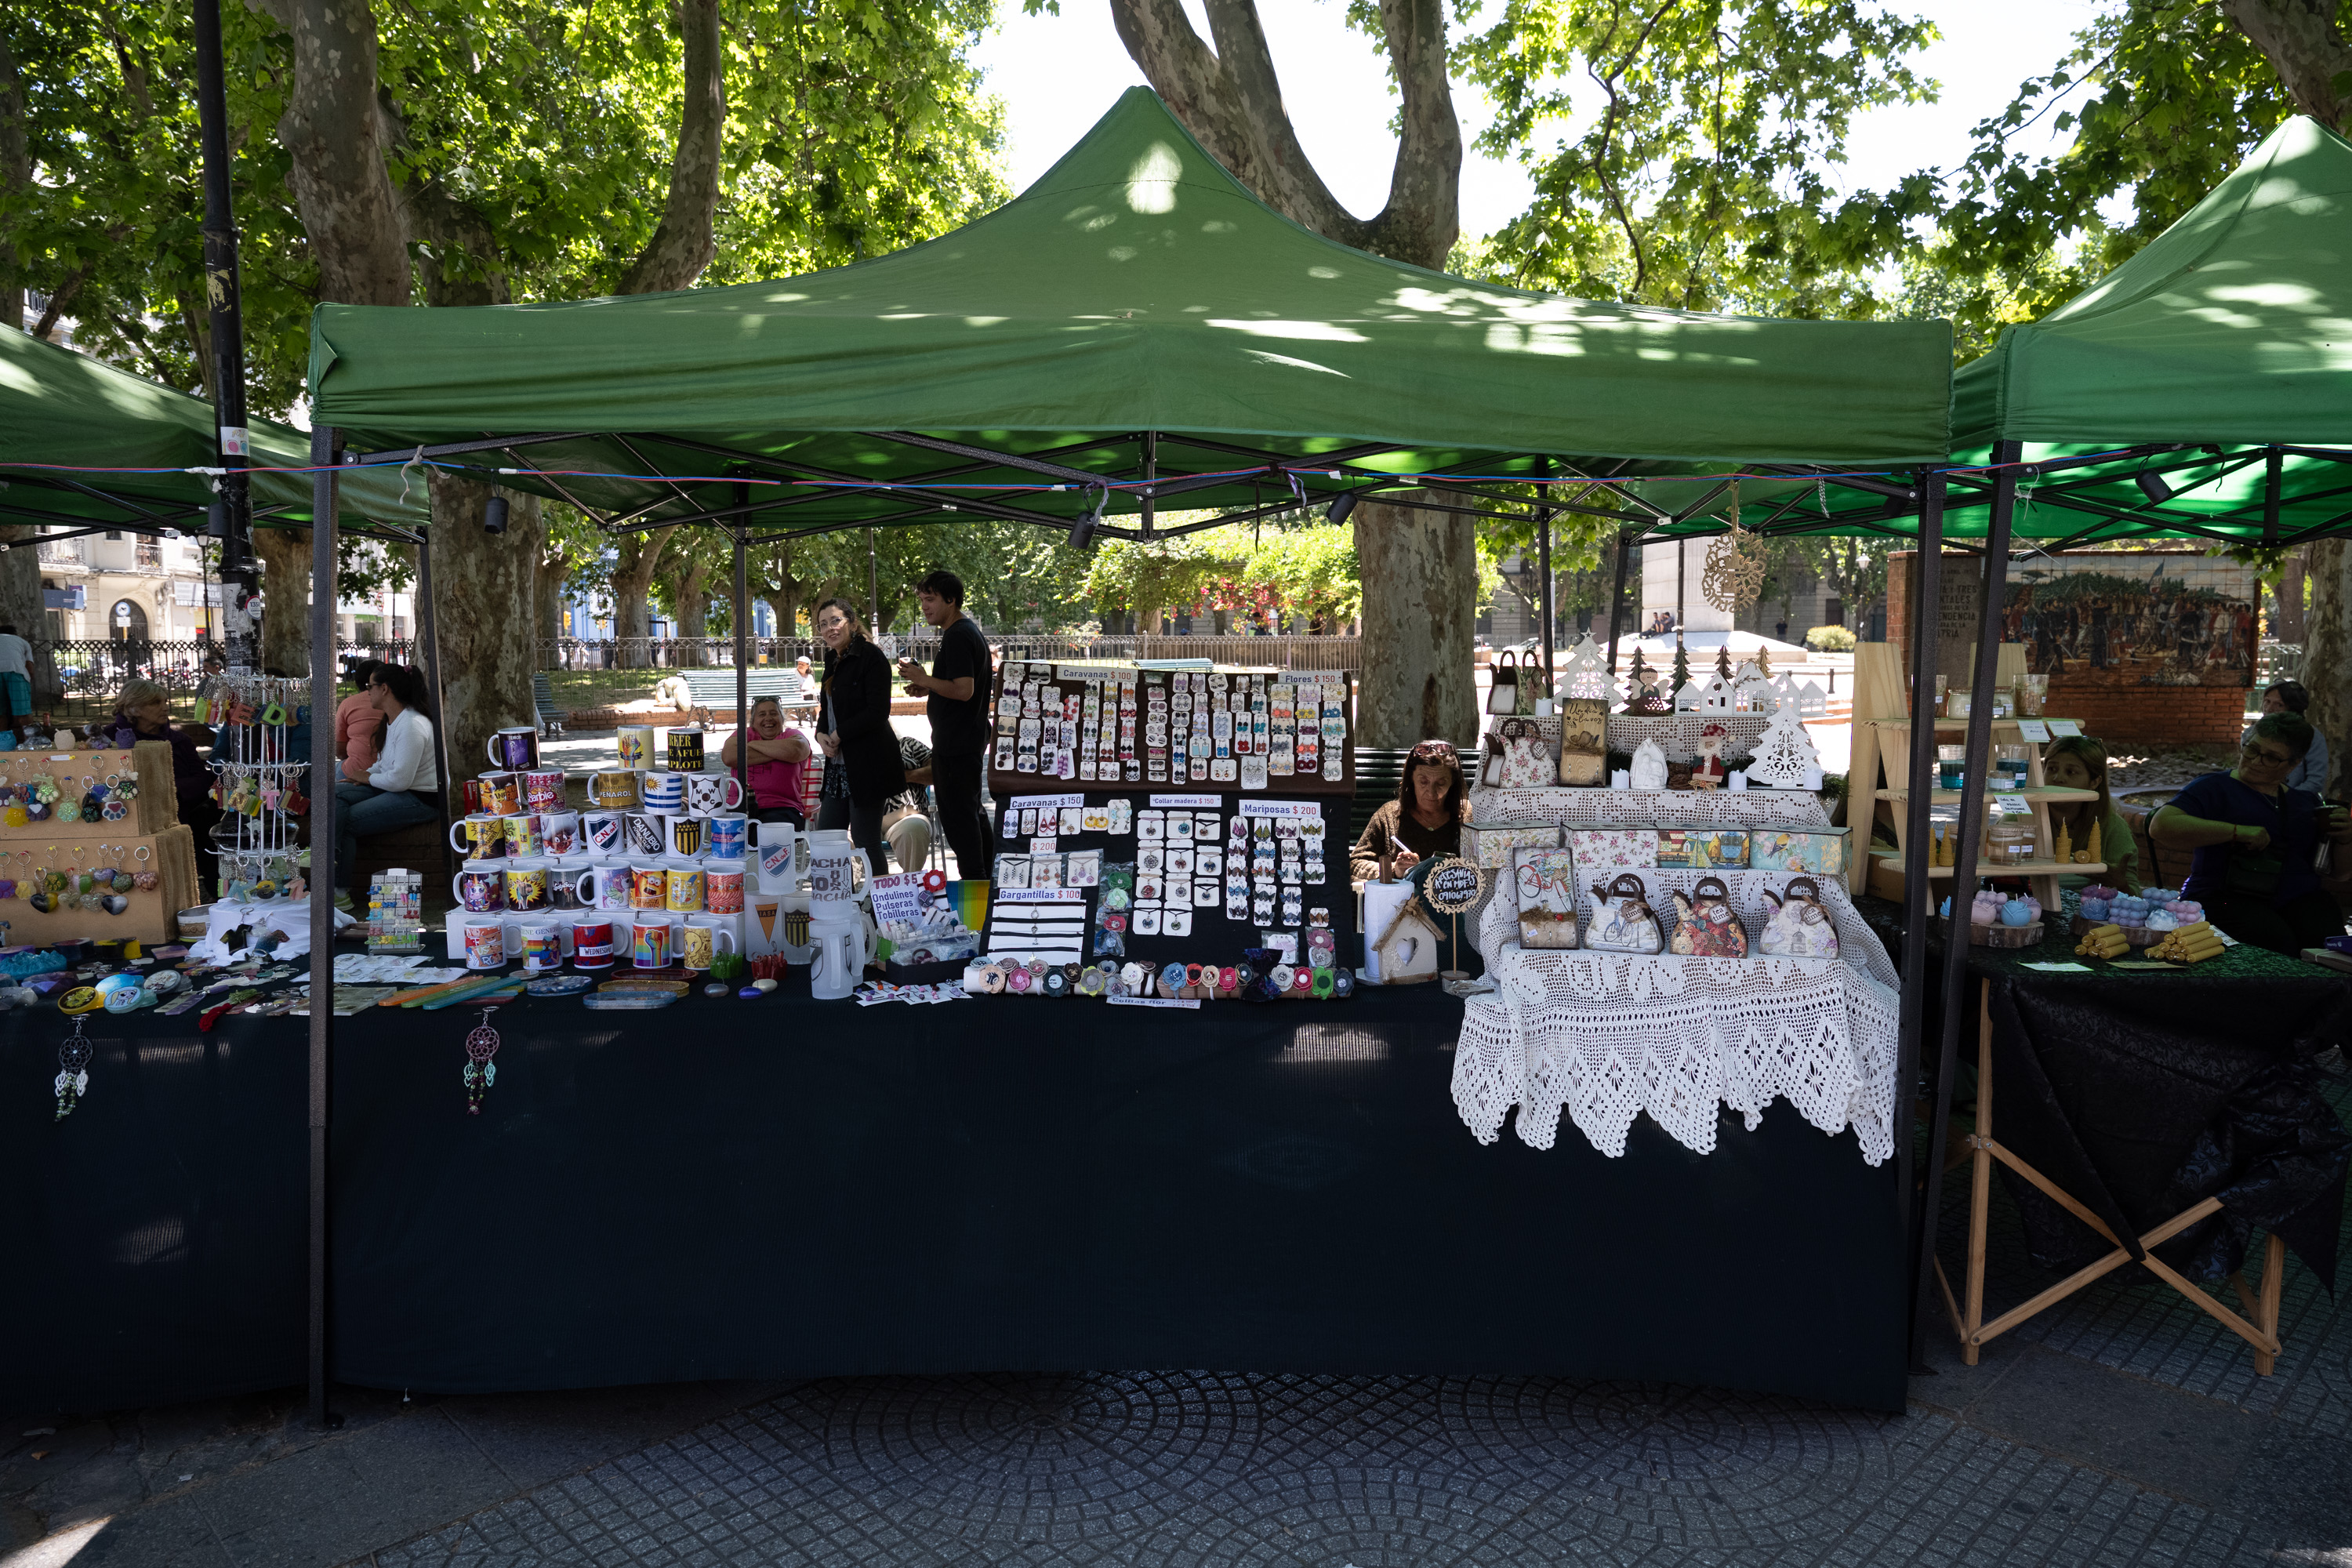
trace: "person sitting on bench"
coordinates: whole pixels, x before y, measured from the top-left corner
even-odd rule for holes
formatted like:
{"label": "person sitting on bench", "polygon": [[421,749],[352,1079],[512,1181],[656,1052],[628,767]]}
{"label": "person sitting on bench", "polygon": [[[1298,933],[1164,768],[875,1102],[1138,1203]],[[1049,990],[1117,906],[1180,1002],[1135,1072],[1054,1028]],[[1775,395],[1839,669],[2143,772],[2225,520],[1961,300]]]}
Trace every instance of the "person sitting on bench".
{"label": "person sitting on bench", "polygon": [[388,718],[367,783],[337,782],[336,906],[348,909],[357,881],[358,839],[387,834],[417,824],[439,819],[440,797],[433,724],[424,710],[427,691],[422,673],[412,668],[386,662],[374,671],[371,687],[377,709]]}

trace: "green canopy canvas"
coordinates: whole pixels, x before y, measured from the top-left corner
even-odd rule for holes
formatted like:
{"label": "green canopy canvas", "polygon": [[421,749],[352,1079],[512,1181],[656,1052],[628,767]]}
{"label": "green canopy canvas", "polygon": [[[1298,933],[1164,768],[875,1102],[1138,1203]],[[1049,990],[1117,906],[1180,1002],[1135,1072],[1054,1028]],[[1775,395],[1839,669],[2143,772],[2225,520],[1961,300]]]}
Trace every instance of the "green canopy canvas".
{"label": "green canopy canvas", "polygon": [[[2012,524],[2016,536],[2070,543],[2138,537],[2284,547],[2352,524],[2352,142],[2300,115],[2281,125],[2212,193],[2132,258],[2039,321],[2005,330],[1993,350],[1956,374],[1947,534],[1982,537],[1994,489],[1989,471],[1995,442],[2018,441],[2024,462]],[[1743,484],[1744,522],[1779,531],[1907,531],[1916,525],[1916,483],[1897,473],[1876,480]],[[1718,531],[1729,502],[1718,497],[1666,533]]]}
{"label": "green canopy canvas", "polygon": [[[217,466],[213,409],[209,403],[18,331],[0,331],[0,521],[86,526],[201,526],[212,492],[207,476],[189,470]],[[307,523],[312,500],[308,436],[285,425],[264,421],[251,426],[251,489],[257,522]],[[399,475],[387,469],[351,475],[341,489],[341,508],[350,522],[380,521],[405,527],[422,524],[427,510],[421,477],[412,480],[404,501]]]}
{"label": "green canopy canvas", "polygon": [[1267,208],[1212,159],[1149,89],[1132,89],[1049,174],[1012,203],[948,236],[875,260],[794,279],[651,296],[468,309],[318,308],[310,379],[316,417],[376,454],[459,460],[602,511],[673,521],[730,506],[732,479],[757,479],[756,505],[795,527],[942,520],[941,508],[1065,525],[1092,510],[1125,512],[1181,493],[1188,509],[1313,500],[1410,475],[1527,477],[1541,459],[1704,458],[1884,466],[1939,461],[1948,410],[1948,331],[1943,322],[1787,321],[1595,304],[1467,280],[1377,258],[1318,237]]}

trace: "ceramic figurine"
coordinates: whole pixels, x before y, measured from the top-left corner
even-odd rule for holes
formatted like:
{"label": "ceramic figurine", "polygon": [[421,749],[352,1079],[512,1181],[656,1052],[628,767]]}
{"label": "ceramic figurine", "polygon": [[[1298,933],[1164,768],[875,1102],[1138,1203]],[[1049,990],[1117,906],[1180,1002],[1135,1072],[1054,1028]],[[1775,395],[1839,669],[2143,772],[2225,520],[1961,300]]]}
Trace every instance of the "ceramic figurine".
{"label": "ceramic figurine", "polygon": [[1728,738],[1727,727],[1718,722],[1708,722],[1702,729],[1695,746],[1696,756],[1693,765],[1691,782],[1693,788],[1711,791],[1724,786],[1727,777],[1727,768],[1722,759],[1722,752]]}
{"label": "ceramic figurine", "polygon": [[1667,786],[1667,764],[1664,752],[1654,738],[1645,738],[1633,754],[1631,773],[1633,788],[1639,790],[1661,790]]}

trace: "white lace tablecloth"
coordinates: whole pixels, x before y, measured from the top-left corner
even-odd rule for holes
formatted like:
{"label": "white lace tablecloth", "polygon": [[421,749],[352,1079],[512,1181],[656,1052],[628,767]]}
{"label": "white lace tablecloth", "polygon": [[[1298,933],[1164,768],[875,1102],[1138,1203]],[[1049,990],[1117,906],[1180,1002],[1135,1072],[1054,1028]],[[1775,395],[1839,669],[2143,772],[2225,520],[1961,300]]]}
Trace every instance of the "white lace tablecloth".
{"label": "white lace tablecloth", "polygon": [[[1842,947],[1838,960],[1720,959],[1520,949],[1516,895],[1506,875],[1475,915],[1478,944],[1497,991],[1468,999],[1452,1086],[1456,1107],[1475,1137],[1491,1143],[1515,1105],[1518,1137],[1534,1148],[1551,1148],[1563,1113],[1601,1153],[1621,1158],[1633,1118],[1643,1112],[1695,1152],[1714,1150],[1718,1105],[1738,1111],[1752,1131],[1774,1097],[1786,1098],[1813,1125],[1832,1135],[1852,1128],[1867,1163],[1880,1164],[1892,1153],[1897,979],[1881,942],[1853,910],[1840,879],[1817,878]],[[1739,818],[1719,809],[1742,797],[1719,795],[1691,816],[1664,815],[1688,794],[1565,791],[1519,793],[1534,795],[1574,795],[1646,803],[1639,809],[1568,822],[1580,826],[1768,825],[1762,817]],[[1789,880],[1785,871],[1643,871],[1655,889],[1688,891],[1702,876],[1720,876],[1752,942],[1769,910],[1762,893]],[[1817,799],[1791,791],[1770,825],[1795,826],[1822,820]],[[1583,911],[1584,875],[1579,868],[1577,894]]]}
{"label": "white lace tablecloth", "polygon": [[1596,788],[1507,789],[1476,785],[1469,791],[1470,822],[1474,826],[1556,825],[1570,827],[1791,827],[1828,826],[1828,815],[1818,795],[1808,789],[1779,790],[1758,786],[1742,791],[1619,790]]}

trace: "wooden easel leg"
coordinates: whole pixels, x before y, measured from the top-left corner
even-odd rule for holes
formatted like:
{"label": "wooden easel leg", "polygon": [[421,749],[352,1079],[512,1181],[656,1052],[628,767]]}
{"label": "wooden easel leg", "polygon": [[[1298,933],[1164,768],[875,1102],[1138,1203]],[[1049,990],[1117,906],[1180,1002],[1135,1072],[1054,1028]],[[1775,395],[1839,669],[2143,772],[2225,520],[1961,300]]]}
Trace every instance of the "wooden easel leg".
{"label": "wooden easel leg", "polygon": [[1975,1129],[1969,1142],[1972,1152],[1971,1195],[1965,1319],[1961,1334],[1963,1364],[1974,1366],[1979,1361],[1989,1217],[1992,1095],[1990,1038],[1989,981],[1980,983],[1980,1026]]}
{"label": "wooden easel leg", "polygon": [[[2273,1342],[2278,1342],[2285,1245],[2280,1237],[2273,1233],[2266,1237],[2257,1325]],[[2261,1375],[2270,1375],[2274,1370],[2276,1358],[2273,1353],[2257,1350],[2255,1357],[2256,1372]]]}

